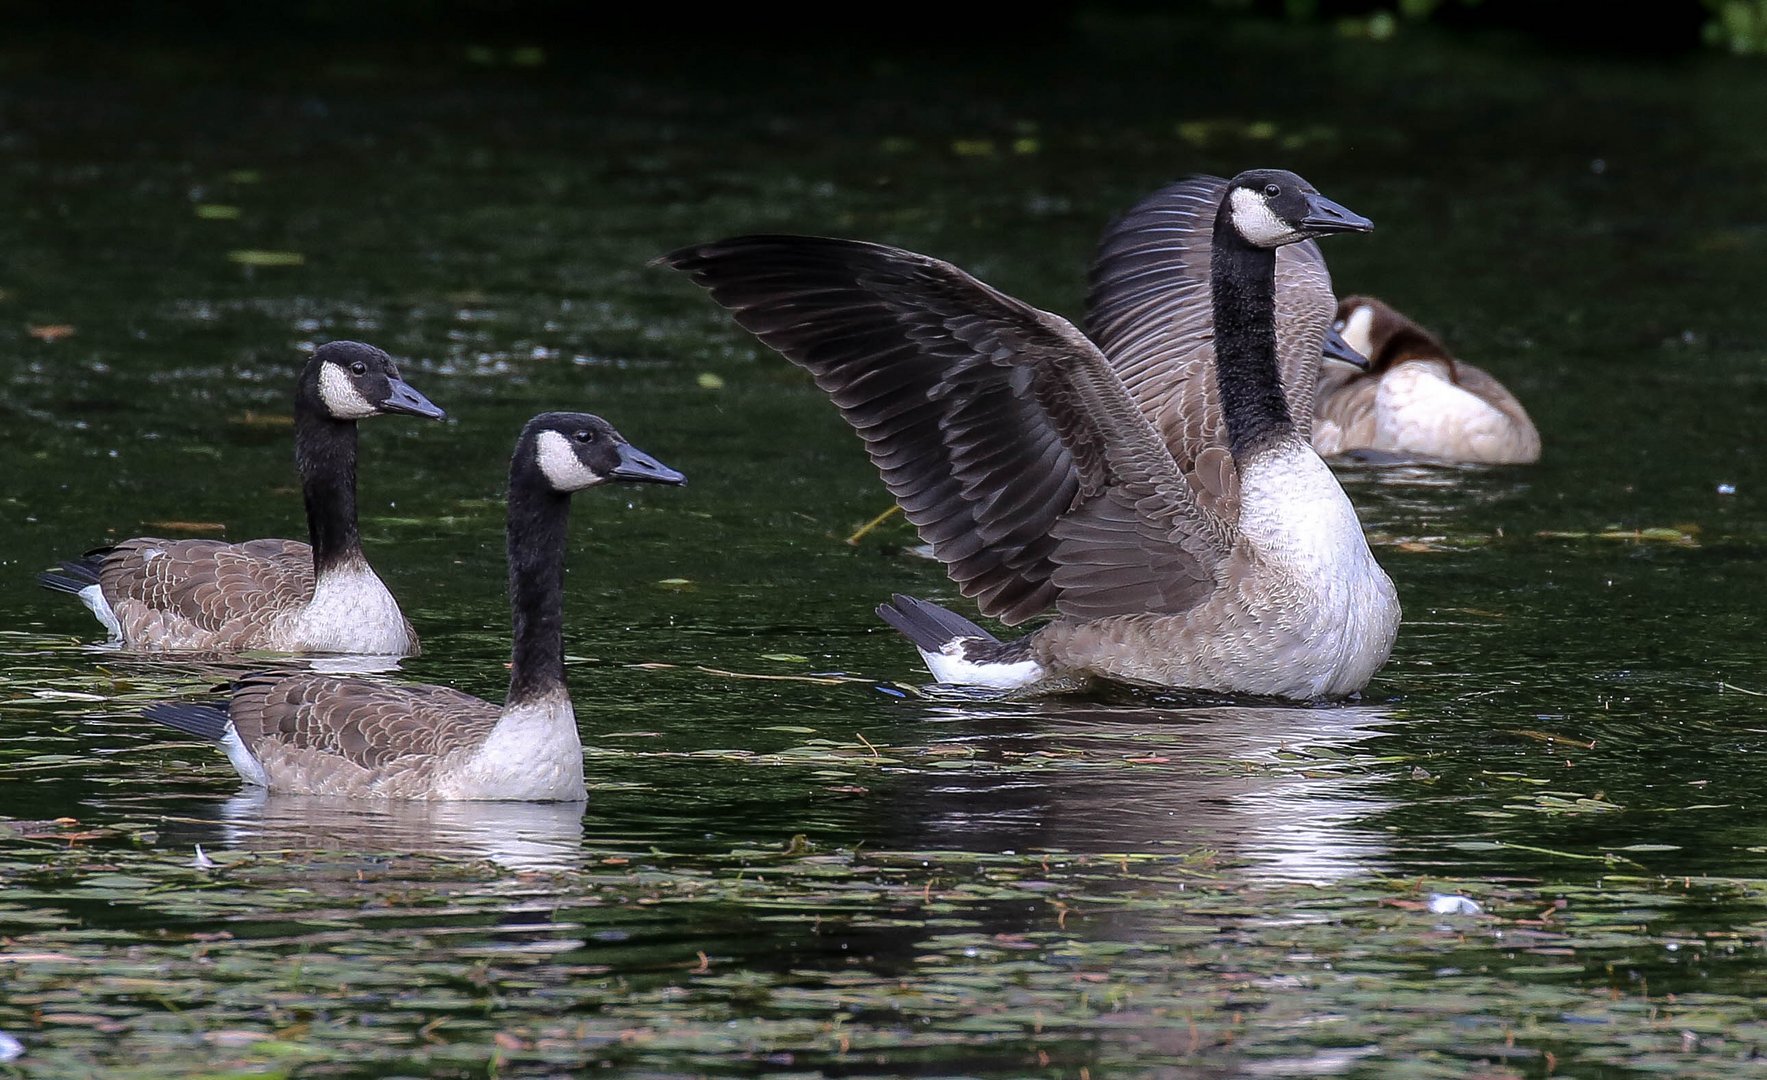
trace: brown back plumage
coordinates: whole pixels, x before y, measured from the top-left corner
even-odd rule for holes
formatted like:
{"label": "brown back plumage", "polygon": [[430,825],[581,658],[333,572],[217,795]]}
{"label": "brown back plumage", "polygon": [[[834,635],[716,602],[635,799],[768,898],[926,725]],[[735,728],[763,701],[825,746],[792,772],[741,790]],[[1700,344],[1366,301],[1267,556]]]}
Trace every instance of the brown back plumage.
{"label": "brown back plumage", "polygon": [[[1142,200],[1105,231],[1093,261],[1086,329],[1160,434],[1203,505],[1231,524],[1238,518],[1238,474],[1230,453],[1217,383],[1211,265],[1215,217],[1229,183],[1216,177],[1198,177],[1172,184]],[[1280,379],[1297,430],[1306,439],[1313,412],[1320,351],[1333,308],[1330,279],[1316,242],[1306,241],[1280,247],[1276,254],[1276,333]]]}
{"label": "brown back plumage", "polygon": [[448,765],[452,756],[480,747],[502,714],[499,706],[458,691],[435,685],[389,685],[356,678],[310,675],[263,674],[246,678],[235,685],[230,715],[243,745],[287,786],[306,760],[325,770],[329,781],[340,787],[366,788],[395,772],[402,783],[425,787],[437,768]]}
{"label": "brown back plumage", "polygon": [[91,554],[99,561],[99,575],[103,590],[124,626],[125,641],[143,637],[138,624],[150,619],[187,621],[192,631],[209,636],[204,648],[238,648],[261,635],[278,619],[312,600],[315,582],[312,552],[307,544],[290,540],[268,539],[232,544],[209,540],[169,540],[149,537],[130,539]]}
{"label": "brown back plumage", "polygon": [[682,249],[664,260],[688,273],[759,339],[811,373],[862,439],[889,489],[961,589],[983,612],[1014,625],[1050,608],[1075,617],[1187,610],[1213,590],[1229,545],[1221,524],[1198,507],[1169,452],[1096,348],[1067,321],[1006,296],[941,260],[881,245],[812,237],[748,237]]}

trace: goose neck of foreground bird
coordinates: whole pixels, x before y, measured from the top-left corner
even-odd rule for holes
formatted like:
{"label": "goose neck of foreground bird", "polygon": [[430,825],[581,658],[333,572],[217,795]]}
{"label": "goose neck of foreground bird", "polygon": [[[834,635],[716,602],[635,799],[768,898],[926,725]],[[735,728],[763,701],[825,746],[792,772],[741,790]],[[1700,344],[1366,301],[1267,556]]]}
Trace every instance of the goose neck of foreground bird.
{"label": "goose neck of foreground bird", "polygon": [[563,582],[570,502],[570,497],[551,488],[533,469],[512,469],[508,501],[507,549],[513,625],[513,644],[510,680],[505,709],[566,693],[563,653]]}
{"label": "goose neck of foreground bird", "polygon": [[356,497],[357,427],[353,421],[341,421],[326,414],[303,394],[297,396],[295,412],[296,464],[301,477],[316,577],[361,558],[361,544],[358,530]]}
{"label": "goose neck of foreground bird", "polygon": [[1237,463],[1295,431],[1278,372],[1275,330],[1275,249],[1255,246],[1244,239],[1233,225],[1229,201],[1224,200],[1215,222],[1211,260],[1211,276],[1217,380],[1231,454]]}

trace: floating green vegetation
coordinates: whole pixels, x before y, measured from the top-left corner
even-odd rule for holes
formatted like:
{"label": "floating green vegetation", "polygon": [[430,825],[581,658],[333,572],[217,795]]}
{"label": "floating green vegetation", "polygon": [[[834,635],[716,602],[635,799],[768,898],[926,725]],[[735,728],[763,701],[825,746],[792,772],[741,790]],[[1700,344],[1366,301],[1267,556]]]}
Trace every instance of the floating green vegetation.
{"label": "floating green vegetation", "polygon": [[807,837],[715,855],[584,848],[563,868],[539,872],[390,851],[364,854],[281,848],[193,852],[141,846],[129,827],[85,831],[68,824],[14,822],[0,865],[0,1028],[22,1040],[26,1054],[0,1069],[19,1076],[547,1075],[596,1067],[675,1072],[961,1071],[971,1075],[1071,1075],[1188,1067],[1295,1076],[1335,1064],[1346,1075],[1462,1076],[1477,1061],[1519,1071],[1487,1075],[1725,1075],[1767,1042],[1767,1025],[1752,994],[1703,990],[1707,972],[1759,964],[1766,918],[1717,932],[1698,923],[1710,904],[1761,906],[1767,882],[1610,877],[1595,886],[1481,888],[1482,915],[1432,915],[1430,894],[1454,883],[1375,880],[1324,887],[1243,881],[1206,852],[1178,855],[826,850]]}
{"label": "floating green vegetation", "polygon": [[287,251],[243,249],[228,252],[227,259],[237,264],[252,267],[284,267],[305,265],[305,257],[303,253]]}
{"label": "floating green vegetation", "polygon": [[1329,145],[1341,139],[1338,129],[1324,125],[1317,125],[1288,129],[1268,119],[1250,120],[1227,117],[1204,118],[1179,122],[1173,130],[1180,139],[1198,148],[1211,148],[1238,143],[1276,145],[1285,150],[1291,151],[1317,144]]}
{"label": "floating green vegetation", "polygon": [[1699,528],[1694,525],[1639,528],[1612,528],[1593,532],[1552,530],[1542,530],[1535,533],[1538,537],[1548,539],[1617,541],[1627,543],[1657,543],[1683,547],[1698,547]]}

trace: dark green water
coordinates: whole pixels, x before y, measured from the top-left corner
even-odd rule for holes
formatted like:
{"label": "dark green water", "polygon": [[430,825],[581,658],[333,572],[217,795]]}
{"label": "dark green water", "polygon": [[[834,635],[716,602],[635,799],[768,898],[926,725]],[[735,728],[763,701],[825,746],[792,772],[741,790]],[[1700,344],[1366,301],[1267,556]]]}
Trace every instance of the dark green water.
{"label": "dark green water", "polygon": [[[1667,62],[1547,54],[1512,38],[1367,42],[1278,25],[1095,22],[1031,43],[916,52],[575,48],[471,58],[463,47],[115,47],[29,36],[0,46],[0,600],[0,1029],[27,1048],[0,1076],[561,1076],[605,1065],[628,1075],[1709,1076],[1765,1072],[1767,653],[1759,630],[1767,585],[1767,360],[1757,303],[1767,245],[1767,68],[1713,57]],[[697,290],[647,261],[681,243],[768,229],[880,239],[948,258],[1027,301],[1077,316],[1090,247],[1109,217],[1175,175],[1289,166],[1379,227],[1326,247],[1339,290],[1381,294],[1505,380],[1531,409],[1547,445],[1537,468],[1342,471],[1407,611],[1395,655],[1358,706],[1322,710],[982,704],[902,695],[925,677],[912,651],[869,613],[891,591],[953,596],[898,523],[852,549],[842,539],[889,503],[856,441],[806,378],[735,331]],[[426,640],[400,674],[496,697],[506,677],[500,485],[516,430],[541,409],[593,409],[691,479],[688,489],[590,493],[577,500],[567,604],[571,674],[594,793],[586,816],[533,807],[372,807],[249,799],[213,748],[169,741],[135,715],[146,702],[198,694],[226,673],[92,649],[98,625],[33,573],[107,539],[209,522],[228,538],[304,534],[284,416],[301,345],[343,336],[382,344],[453,418],[442,426],[389,418],[363,426],[363,525],[371,557]],[[1435,892],[1472,896],[1486,915],[1434,916],[1420,906]],[[1599,535],[1673,529],[1680,543]]]}

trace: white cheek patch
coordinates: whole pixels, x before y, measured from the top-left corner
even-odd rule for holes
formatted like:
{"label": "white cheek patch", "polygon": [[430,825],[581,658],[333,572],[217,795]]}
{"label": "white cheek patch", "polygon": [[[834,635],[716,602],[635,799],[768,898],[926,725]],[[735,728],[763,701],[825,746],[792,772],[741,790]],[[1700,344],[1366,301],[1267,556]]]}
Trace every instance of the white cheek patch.
{"label": "white cheek patch", "polygon": [[343,369],[334,363],[322,363],[318,381],[321,398],[331,416],[337,419],[355,420],[375,415],[380,411],[366,400]]}
{"label": "white cheek patch", "polygon": [[1374,312],[1370,305],[1360,305],[1354,309],[1344,322],[1340,332],[1345,342],[1365,357],[1373,359],[1372,325]]}
{"label": "white cheek patch", "polygon": [[1235,188],[1230,196],[1231,220],[1236,231],[1251,244],[1265,248],[1275,247],[1301,239],[1301,234],[1278,217],[1270,208],[1267,201],[1262,195],[1247,188]]}
{"label": "white cheek patch", "polygon": [[536,461],[554,489],[563,492],[577,491],[603,482],[605,478],[591,470],[578,458],[569,439],[557,431],[547,430],[539,433],[536,442]]}

